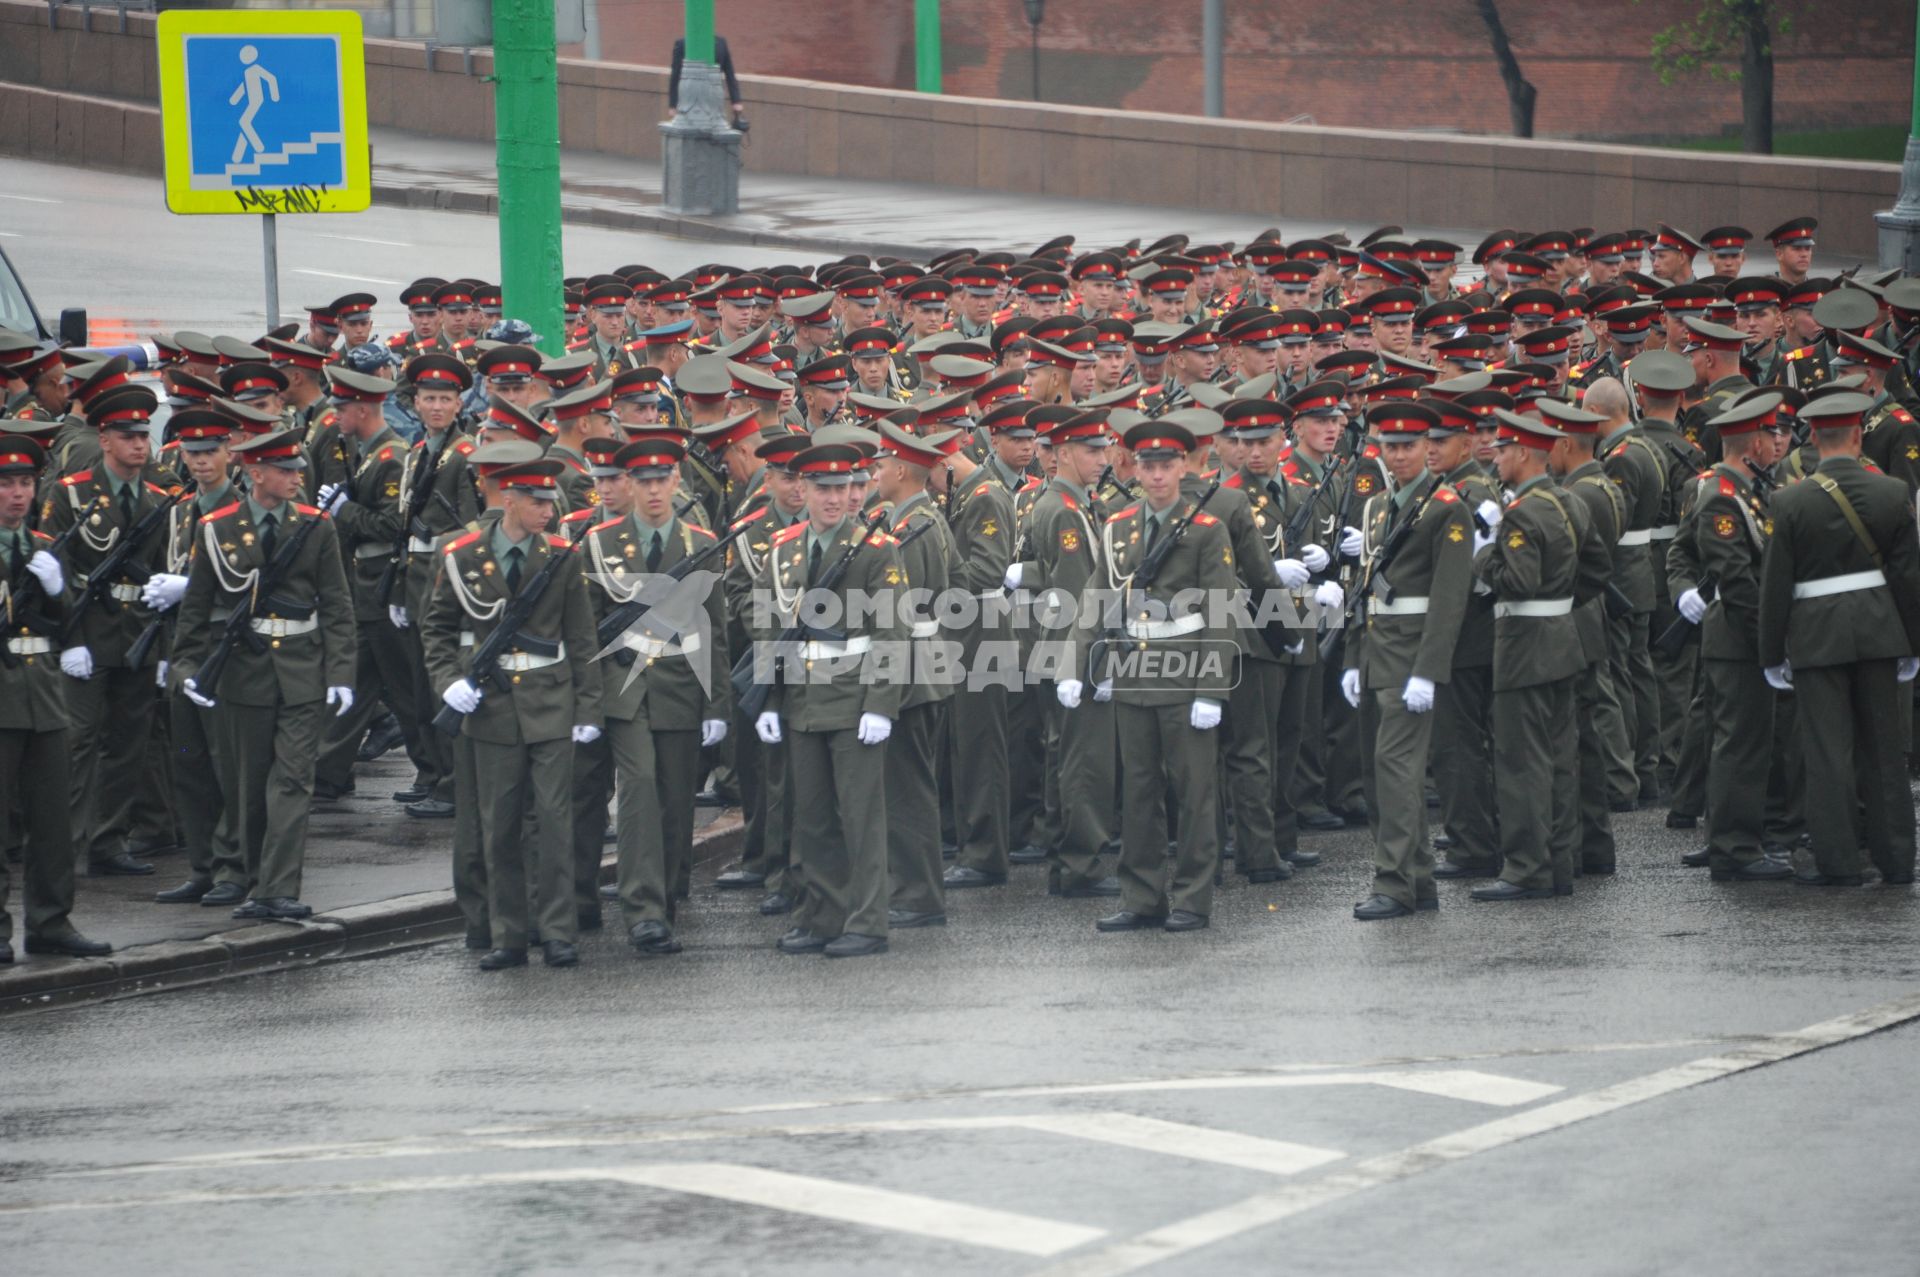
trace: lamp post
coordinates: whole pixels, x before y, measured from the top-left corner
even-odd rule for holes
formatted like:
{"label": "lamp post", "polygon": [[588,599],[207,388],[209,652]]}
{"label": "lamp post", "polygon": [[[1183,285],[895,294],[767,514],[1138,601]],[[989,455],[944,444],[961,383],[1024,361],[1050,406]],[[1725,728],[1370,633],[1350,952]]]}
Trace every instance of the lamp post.
{"label": "lamp post", "polygon": [[1879,263],[1882,268],[1899,267],[1910,274],[1920,272],[1920,9],[1916,9],[1915,66],[1909,137],[1905,148],[1900,192],[1894,208],[1874,215],[1878,229]]}
{"label": "lamp post", "polygon": [[685,0],[685,41],[678,95],[678,111],[671,120],[659,126],[663,140],[663,207],[670,212],[701,214],[737,214],[741,134],[730,125],[722,75],[715,61],[713,0]]}
{"label": "lamp post", "polygon": [[940,94],[942,90],[942,54],[940,20],[940,0],[915,0],[915,42],[916,90],[925,93]]}
{"label": "lamp post", "polygon": [[1203,13],[1204,114],[1212,119],[1224,117],[1224,85],[1223,62],[1224,24],[1224,0],[1204,0]]}
{"label": "lamp post", "polygon": [[1044,17],[1045,0],[1023,0],[1026,16],[1030,26],[1032,85],[1032,100],[1038,102],[1040,98],[1040,80],[1039,67],[1038,32]]}
{"label": "lamp post", "polygon": [[559,154],[560,145],[554,0],[498,0],[493,6],[497,172],[501,274],[505,313],[530,324],[546,354],[559,355],[565,339],[560,280],[563,273]]}

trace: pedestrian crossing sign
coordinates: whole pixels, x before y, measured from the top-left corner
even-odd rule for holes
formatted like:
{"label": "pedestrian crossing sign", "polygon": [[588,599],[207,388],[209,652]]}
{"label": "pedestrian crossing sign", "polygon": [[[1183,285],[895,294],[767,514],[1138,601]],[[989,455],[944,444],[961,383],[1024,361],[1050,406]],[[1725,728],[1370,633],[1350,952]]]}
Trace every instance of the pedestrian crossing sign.
{"label": "pedestrian crossing sign", "polygon": [[162,12],[157,27],[167,207],[179,214],[356,212],[372,203],[361,17],[356,11],[178,10]]}

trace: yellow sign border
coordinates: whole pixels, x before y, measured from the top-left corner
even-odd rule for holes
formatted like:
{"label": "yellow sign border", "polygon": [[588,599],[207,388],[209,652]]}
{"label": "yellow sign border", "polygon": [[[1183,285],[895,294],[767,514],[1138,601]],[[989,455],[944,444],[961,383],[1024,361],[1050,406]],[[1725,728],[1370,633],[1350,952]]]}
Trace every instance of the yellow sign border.
{"label": "yellow sign border", "polygon": [[[358,11],[167,10],[158,17],[156,36],[167,208],[177,214],[342,213],[363,211],[371,205],[371,170],[366,113],[365,67],[362,20]],[[305,186],[289,188],[250,187],[245,198],[238,192],[192,189],[184,37],[204,34],[269,37],[310,34],[336,35],[341,39],[344,184],[323,190]]]}

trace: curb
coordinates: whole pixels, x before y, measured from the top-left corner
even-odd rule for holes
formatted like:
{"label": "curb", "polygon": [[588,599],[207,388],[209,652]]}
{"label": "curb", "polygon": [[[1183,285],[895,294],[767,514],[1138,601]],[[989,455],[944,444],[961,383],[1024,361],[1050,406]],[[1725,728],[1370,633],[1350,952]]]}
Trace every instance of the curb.
{"label": "curb", "polygon": [[[194,940],[173,940],[133,946],[101,959],[40,959],[0,969],[0,1016],[189,986],[224,978],[409,948],[444,939],[465,926],[451,889],[416,893],[332,910],[296,924],[246,926]],[[694,834],[694,863],[735,853],[744,834],[744,823],[737,811],[718,818]],[[613,881],[616,862],[610,857],[602,862],[601,882]]]}
{"label": "curb", "polygon": [[[695,241],[793,249],[824,254],[867,253],[913,258],[937,251],[927,245],[883,243],[872,240],[753,230],[730,224],[724,219],[709,219],[669,213],[565,204],[563,189],[562,223],[644,232]],[[494,216],[498,215],[498,197],[490,193],[375,182],[372,187],[373,204]]]}

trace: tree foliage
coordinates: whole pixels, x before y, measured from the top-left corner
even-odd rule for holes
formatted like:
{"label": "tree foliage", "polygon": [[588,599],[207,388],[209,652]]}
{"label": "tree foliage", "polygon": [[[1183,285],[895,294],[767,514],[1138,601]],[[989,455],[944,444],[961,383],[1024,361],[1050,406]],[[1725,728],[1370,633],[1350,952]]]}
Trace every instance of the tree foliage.
{"label": "tree foliage", "polygon": [[1693,16],[1653,33],[1651,49],[1653,65],[1663,84],[1702,72],[1716,79],[1731,82],[1740,80],[1747,41],[1756,37],[1761,55],[1771,58],[1773,39],[1791,32],[1797,17],[1807,6],[1798,0],[1702,0]]}

